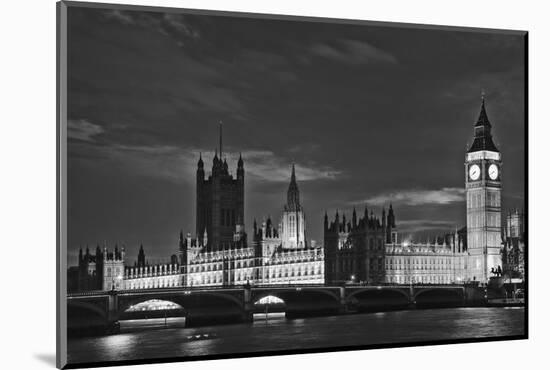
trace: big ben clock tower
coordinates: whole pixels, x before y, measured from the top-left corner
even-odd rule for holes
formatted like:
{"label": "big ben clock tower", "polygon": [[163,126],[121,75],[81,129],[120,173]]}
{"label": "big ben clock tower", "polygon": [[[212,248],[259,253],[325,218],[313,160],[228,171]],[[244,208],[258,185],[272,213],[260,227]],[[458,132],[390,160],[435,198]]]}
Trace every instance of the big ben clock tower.
{"label": "big ben clock tower", "polygon": [[485,108],[485,100],[482,96],[481,112],[474,128],[474,141],[466,154],[465,169],[465,178],[467,213],[467,226],[468,276],[471,280],[475,280],[486,283],[491,276],[491,268],[497,269],[502,264],[501,251],[501,167],[502,161],[501,154],[492,140],[491,127]]}

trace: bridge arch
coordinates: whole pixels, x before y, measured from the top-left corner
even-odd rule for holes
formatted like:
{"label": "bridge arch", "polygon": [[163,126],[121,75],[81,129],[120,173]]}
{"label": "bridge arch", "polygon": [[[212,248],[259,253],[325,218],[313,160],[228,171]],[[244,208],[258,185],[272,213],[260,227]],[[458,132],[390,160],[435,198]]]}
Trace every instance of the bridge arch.
{"label": "bridge arch", "polygon": [[130,307],[154,299],[171,302],[177,304],[185,309],[194,308],[200,305],[201,299],[217,299],[222,301],[221,303],[228,303],[236,308],[243,309],[243,301],[237,297],[230,294],[215,292],[193,292],[189,294],[185,292],[181,293],[179,292],[175,293],[169,292],[164,293],[160,292],[156,294],[148,294],[125,298],[127,297],[119,296],[119,302],[118,313],[120,314],[127,311]]}
{"label": "bridge arch", "polygon": [[290,303],[294,297],[317,294],[332,299],[335,303],[339,303],[340,299],[339,295],[329,290],[321,289],[302,289],[290,288],[288,289],[271,289],[259,292],[255,292],[252,297],[252,303],[255,303],[260,300],[268,296],[273,296],[282,300],[286,303]]}
{"label": "bridge arch", "polygon": [[[68,300],[67,309],[67,313],[69,316],[76,310],[82,310],[90,312],[98,316],[102,319],[107,320],[108,314],[106,306],[107,302],[96,303],[84,302],[76,300]],[[99,307],[104,306],[106,307]]]}
{"label": "bridge arch", "polygon": [[390,288],[391,289],[363,288],[365,289],[360,289],[356,290],[349,294],[346,298],[349,300],[353,298],[358,295],[361,295],[366,293],[375,294],[383,294],[387,292],[390,292],[390,294],[398,293],[404,297],[405,299],[409,300],[410,296],[407,290],[402,289]]}
{"label": "bridge arch", "polygon": [[421,289],[416,292],[415,293],[413,298],[416,305],[420,307],[425,306],[453,306],[462,305],[465,298],[464,289],[456,288],[424,288],[426,289]]}
{"label": "bridge arch", "polygon": [[460,288],[423,288],[416,291],[413,297],[415,299],[419,296],[423,294],[430,294],[441,293],[447,295],[453,294],[461,297],[461,299],[464,295],[464,289]]}
{"label": "bridge arch", "polygon": [[359,311],[364,311],[368,312],[375,311],[382,311],[400,309],[408,307],[410,304],[410,296],[408,290],[404,289],[386,288],[381,289],[375,288],[365,288],[363,289],[358,289],[350,293],[346,298],[346,302],[349,308],[355,309]]}
{"label": "bridge arch", "polygon": [[268,296],[272,296],[281,299],[284,303],[284,308],[285,316],[290,319],[301,317],[333,315],[338,313],[341,308],[340,301],[339,292],[334,292],[329,289],[315,288],[299,288],[272,287],[253,290],[250,302],[253,304]]}
{"label": "bridge arch", "polygon": [[261,305],[280,304],[285,304],[285,300],[281,298],[274,295],[263,295],[265,296],[258,298],[257,296],[254,300],[253,304],[256,305]]}

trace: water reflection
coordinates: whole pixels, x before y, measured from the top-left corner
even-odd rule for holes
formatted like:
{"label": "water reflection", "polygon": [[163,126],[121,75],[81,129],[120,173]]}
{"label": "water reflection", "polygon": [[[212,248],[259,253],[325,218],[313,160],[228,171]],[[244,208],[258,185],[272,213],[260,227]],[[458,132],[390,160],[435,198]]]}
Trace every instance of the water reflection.
{"label": "water reflection", "polygon": [[515,309],[492,307],[479,308],[461,308],[403,311],[287,320],[282,314],[268,314],[268,320],[258,320],[252,323],[194,328],[184,328],[185,318],[168,318],[166,327],[163,319],[141,320],[133,320],[121,323],[122,334],[104,337],[71,339],[68,344],[69,363],[115,360],[122,360],[184,356],[191,356],[291,349],[301,349],[420,341],[497,336],[519,335],[524,333],[524,308]]}

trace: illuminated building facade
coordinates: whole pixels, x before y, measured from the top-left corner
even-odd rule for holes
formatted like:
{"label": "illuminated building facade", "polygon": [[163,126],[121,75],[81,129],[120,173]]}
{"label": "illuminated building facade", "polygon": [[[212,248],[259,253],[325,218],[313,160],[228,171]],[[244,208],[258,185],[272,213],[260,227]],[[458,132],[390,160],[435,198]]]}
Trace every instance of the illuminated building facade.
{"label": "illuminated building facade", "polygon": [[255,260],[254,249],[247,246],[245,233],[235,231],[234,239],[229,245],[227,249],[213,251],[209,251],[206,247],[208,242],[206,238],[200,239],[196,238],[192,239],[189,233],[184,240],[180,233],[180,255],[186,260],[185,265],[184,286],[192,287],[203,286],[226,286],[241,285],[254,282],[255,270]]}
{"label": "illuminated building facade", "polygon": [[124,270],[122,289],[130,290],[139,289],[165,288],[182,286],[183,276],[180,272],[179,265],[175,264],[160,264],[156,265],[149,265],[141,267],[126,267]]}
{"label": "illuminated building facade", "polygon": [[184,278],[176,258],[171,258],[170,263],[150,264],[146,262],[143,246],[141,246],[138,253],[138,257],[136,262],[133,266],[127,265],[125,250],[123,247],[120,252],[116,246],[113,252],[109,252],[106,247],[102,253],[104,266],[102,283],[101,287],[96,289],[109,290],[123,290],[146,289],[163,288],[183,286]]}
{"label": "illuminated building facade", "polygon": [[466,281],[467,273],[467,253],[464,248],[463,241],[457,233],[444,238],[442,244],[438,241],[423,243],[394,243],[385,245],[385,256],[384,260],[385,266],[385,283],[396,284],[459,284]]}
{"label": "illuminated building facade", "polygon": [[317,247],[313,241],[308,244],[306,240],[306,225],[304,209],[300,202],[299,190],[296,178],[295,168],[293,164],[291,172],[291,177],[287,193],[287,201],[283,208],[282,218],[277,229],[273,224],[270,217],[263,221],[260,228],[254,220],[253,240],[257,257],[257,272],[256,281],[261,284],[266,285],[291,284],[324,284],[324,251],[322,247]]}
{"label": "illuminated building facade", "polygon": [[308,246],[305,236],[305,217],[303,208],[300,202],[299,193],[294,166],[293,165],[287,196],[287,202],[283,208],[283,213],[278,229],[273,226],[270,218],[263,222],[260,229],[254,221],[253,245],[248,247],[246,235],[240,225],[235,225],[232,241],[225,243],[223,249],[210,250],[207,232],[201,237],[191,238],[189,233],[185,239],[180,233],[180,259],[186,263],[181,269],[186,271],[184,286],[229,286],[249,284],[262,285],[297,284],[324,284],[324,252],[322,248],[317,248],[313,242]]}
{"label": "illuminated building facade", "polygon": [[166,264],[148,265],[141,245],[137,261],[133,267],[124,265],[124,248],[120,253],[116,247],[114,253],[109,253],[106,248],[102,254],[103,278],[100,289],[149,289],[153,288],[235,286],[248,284],[263,285],[298,284],[324,284],[324,251],[322,247],[317,247],[314,241],[308,244],[306,240],[306,226],[304,210],[301,204],[295,170],[293,164],[287,196],[278,230],[273,226],[268,218],[259,229],[254,221],[253,245],[248,245],[247,237],[242,220],[244,199],[239,195],[243,190],[244,173],[243,160],[239,157],[236,180],[229,175],[226,161],[222,162],[215,155],[212,173],[208,181],[204,181],[204,164],[201,157],[198,162],[197,179],[197,232],[194,239],[189,232],[185,237],[180,231],[178,255],[172,257],[171,262]]}
{"label": "illuminated building facade", "polygon": [[118,247],[115,247],[114,252],[109,252],[105,246],[104,248],[103,253],[103,290],[118,290],[124,288],[125,266],[125,249],[124,247],[119,251]]}
{"label": "illuminated building facade", "polygon": [[366,208],[363,217],[358,219],[354,209],[351,221],[346,222],[346,216],[336,213],[334,221],[329,224],[327,215],[325,215],[325,274],[327,284],[357,283],[372,284],[409,284],[413,283],[434,284],[448,284],[465,282],[467,278],[467,258],[465,229],[425,243],[399,242],[393,207],[389,206],[388,215],[383,209],[381,218],[376,217],[371,211],[370,216]]}

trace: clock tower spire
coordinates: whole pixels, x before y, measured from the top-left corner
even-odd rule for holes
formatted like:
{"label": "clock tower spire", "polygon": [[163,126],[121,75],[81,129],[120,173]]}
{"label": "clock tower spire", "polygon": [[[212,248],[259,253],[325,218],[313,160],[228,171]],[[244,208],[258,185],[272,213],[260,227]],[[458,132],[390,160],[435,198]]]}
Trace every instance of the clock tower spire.
{"label": "clock tower spire", "polygon": [[474,140],[466,154],[465,163],[465,182],[467,213],[467,232],[468,266],[467,278],[486,283],[491,276],[491,269],[496,269],[503,264],[500,249],[501,239],[501,172],[502,159],[501,154],[492,140],[491,125],[486,111],[484,94],[482,96],[481,107],[478,119],[474,126]]}

